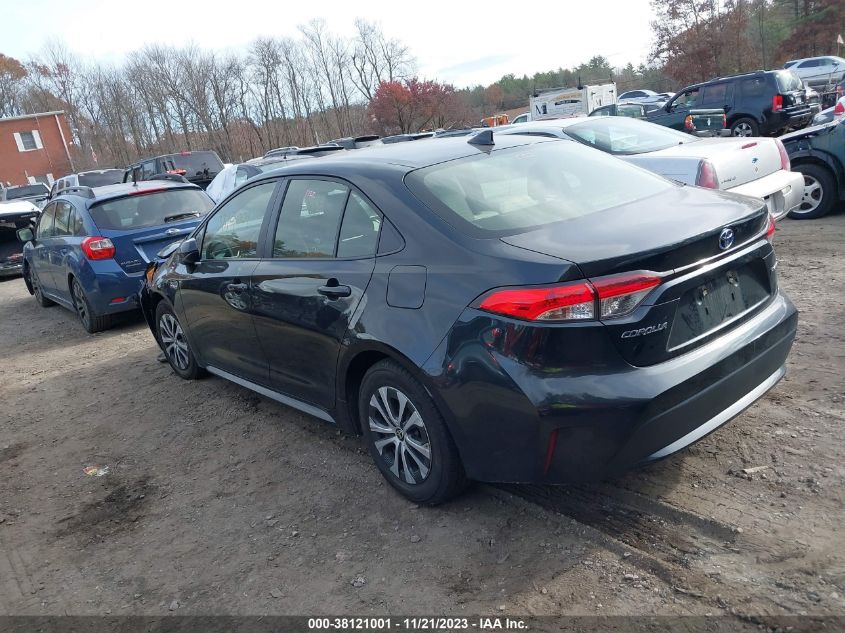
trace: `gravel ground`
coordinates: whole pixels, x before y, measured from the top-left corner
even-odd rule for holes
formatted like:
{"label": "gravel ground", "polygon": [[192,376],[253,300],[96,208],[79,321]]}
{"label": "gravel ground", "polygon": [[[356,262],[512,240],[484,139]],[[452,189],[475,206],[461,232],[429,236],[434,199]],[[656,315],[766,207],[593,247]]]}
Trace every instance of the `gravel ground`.
{"label": "gravel ground", "polygon": [[[359,441],[319,421],[217,378],[183,382],[155,360],[157,349],[144,323],[133,319],[104,334],[87,336],[68,310],[38,308],[19,278],[0,282],[0,614],[357,614],[727,614],[744,628],[782,614],[845,615],[845,548],[843,503],[845,395],[845,213],[814,221],[784,221],[776,236],[781,285],[801,311],[798,337],[789,361],[787,378],[747,412],[688,450],[612,482],[565,487],[477,486],[454,502],[432,509],[409,504],[384,483]],[[101,478],[83,473],[90,466],[109,468]]]}

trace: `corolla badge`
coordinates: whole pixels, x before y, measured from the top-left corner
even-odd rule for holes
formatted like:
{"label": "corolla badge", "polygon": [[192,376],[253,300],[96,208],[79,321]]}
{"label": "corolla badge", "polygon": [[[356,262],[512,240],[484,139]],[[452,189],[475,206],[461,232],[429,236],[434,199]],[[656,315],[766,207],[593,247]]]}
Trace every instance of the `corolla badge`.
{"label": "corolla badge", "polygon": [[724,228],[721,232],[719,236],[719,248],[722,250],[727,250],[734,244],[735,234],[733,228]]}
{"label": "corolla badge", "polygon": [[652,334],[665,330],[668,326],[668,322],[664,321],[663,323],[642,328],[623,332],[621,336],[622,339],[632,338]]}

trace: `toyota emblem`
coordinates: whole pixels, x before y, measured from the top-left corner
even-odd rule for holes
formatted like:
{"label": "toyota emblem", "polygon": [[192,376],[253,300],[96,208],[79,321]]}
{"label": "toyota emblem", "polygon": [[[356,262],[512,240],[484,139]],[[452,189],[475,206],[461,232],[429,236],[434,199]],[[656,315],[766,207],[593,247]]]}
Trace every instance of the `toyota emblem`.
{"label": "toyota emblem", "polygon": [[730,228],[724,228],[721,232],[719,236],[719,248],[722,250],[727,250],[733,245],[735,237],[734,230]]}

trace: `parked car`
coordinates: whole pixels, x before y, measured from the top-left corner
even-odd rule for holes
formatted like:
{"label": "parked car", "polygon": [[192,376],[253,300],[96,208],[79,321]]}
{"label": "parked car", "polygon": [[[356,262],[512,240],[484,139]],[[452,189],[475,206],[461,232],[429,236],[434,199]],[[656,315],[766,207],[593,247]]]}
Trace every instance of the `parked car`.
{"label": "parked car", "polygon": [[820,56],[787,61],[784,68],[793,72],[805,82],[811,85],[834,83],[845,78],[845,59],[835,56]]}
{"label": "parked car", "polygon": [[92,170],[64,176],[55,181],[50,190],[50,198],[54,197],[67,188],[82,186],[91,187],[99,187],[123,182],[124,169],[110,168],[99,170]]}
{"label": "parked car", "polygon": [[529,121],[529,112],[523,112],[516,116],[510,124],[517,124],[524,123]]}
{"label": "parked car", "polygon": [[304,148],[292,147],[277,148],[269,151],[265,154],[263,158],[302,156],[317,157],[326,156],[345,149],[339,145],[331,144],[323,144]]}
{"label": "parked car", "polygon": [[668,101],[662,109],[649,114],[648,119],[652,122],[681,130],[686,116],[692,108],[719,108],[725,111],[727,119],[726,126],[734,136],[776,136],[789,129],[797,129],[806,126],[812,119],[813,111],[806,101],[806,94],[801,80],[789,70],[762,71],[720,78],[685,88]]}
{"label": "parked car", "polygon": [[359,149],[366,147],[383,144],[380,137],[377,135],[364,135],[364,136],[337,138],[328,142],[329,145],[335,144],[348,150]]}
{"label": "parked car", "polygon": [[23,274],[28,290],[43,307],[58,304],[76,313],[86,331],[93,333],[109,327],[115,314],[138,309],[137,297],[147,263],[165,246],[188,235],[213,206],[212,200],[198,187],[187,183],[158,181],[113,185],[99,188],[79,187],[67,189],[46,205],[35,227],[19,229],[18,236],[24,244]]}
{"label": "parked car", "polygon": [[775,219],[780,219],[802,202],[803,180],[801,174],[790,170],[790,162],[782,143],[777,139],[698,138],[646,122],[624,117],[606,117],[538,122],[501,130],[503,134],[537,135],[572,139],[589,146],[614,155],[668,178],[687,184],[728,191],[762,199]]}
{"label": "parked car", "polygon": [[43,207],[49,196],[49,190],[46,184],[41,183],[29,184],[31,185],[16,186],[5,188],[0,188],[0,201],[10,201],[15,200],[32,202],[39,208]]}
{"label": "parked car", "polygon": [[438,503],[459,492],[466,480],[552,483],[605,477],[666,456],[710,433],[755,401],[781,378],[796,329],[797,313],[777,286],[770,214],[760,200],[680,185],[572,141],[498,134],[488,129],[472,137],[379,147],[323,161],[309,161],[257,177],[232,194],[161,264],[150,264],[140,302],[151,329],[176,374],[190,380],[207,371],[365,437],[371,457],[391,485],[417,503]]}
{"label": "parked car", "polygon": [[828,123],[844,115],[845,115],[845,97],[840,97],[837,101],[835,106],[823,110],[814,117],[811,124],[814,126]]}
{"label": "parked car", "polygon": [[[725,129],[726,119],[724,111],[719,109],[689,110],[684,120],[683,131],[693,135],[705,137],[726,135]],[[648,113],[655,109],[643,103],[627,102],[603,106],[591,112],[588,116],[592,117],[601,116],[625,116],[637,119],[648,120]],[[655,122],[667,122],[668,119],[660,117]]]}
{"label": "parked car", "polygon": [[624,92],[618,96],[618,101],[633,101],[643,99],[653,99],[661,97],[657,92],[650,90],[642,89],[644,90],[632,90]]}
{"label": "parked car", "polygon": [[123,182],[137,182],[155,179],[162,174],[174,174],[182,176],[191,183],[205,188],[224,167],[218,155],[213,151],[185,151],[177,153],[164,155],[142,160],[132,164],[124,170]]}
{"label": "parked car", "polygon": [[21,274],[23,261],[22,246],[16,237],[14,229],[2,226],[0,226],[0,278],[4,278]]}
{"label": "parked car", "polygon": [[206,188],[206,192],[215,203],[219,202],[252,177],[271,170],[280,168],[296,160],[305,160],[319,157],[313,154],[291,154],[282,156],[272,156],[268,158],[254,159],[248,162],[225,167]]}
{"label": "parked car", "polygon": [[828,214],[838,202],[845,200],[845,120],[845,115],[829,123],[801,130],[781,137],[794,169],[802,174],[804,179],[804,193],[801,206],[790,213],[790,217],[797,219],[814,219]]}
{"label": "parked car", "polygon": [[39,207],[29,200],[23,199],[15,199],[8,201],[0,202],[0,227],[4,227],[12,229],[22,228],[28,226],[36,220],[40,212]]}

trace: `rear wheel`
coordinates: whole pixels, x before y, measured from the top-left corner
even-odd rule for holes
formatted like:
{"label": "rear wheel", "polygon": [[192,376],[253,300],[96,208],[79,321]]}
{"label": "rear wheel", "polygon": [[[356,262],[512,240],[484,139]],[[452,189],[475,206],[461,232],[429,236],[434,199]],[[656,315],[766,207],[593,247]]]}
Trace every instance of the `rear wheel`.
{"label": "rear wheel", "polygon": [[156,330],[159,344],[164,353],[167,360],[174,372],[181,377],[188,380],[196,379],[204,373],[197,363],[178,318],[170,306],[161,300],[156,309]]}
{"label": "rear wheel", "polygon": [[804,191],[800,206],[787,215],[793,219],[814,219],[826,215],[831,209],[837,194],[835,181],[833,175],[827,168],[812,164],[802,164],[794,167],[795,171],[802,173],[804,180]]}
{"label": "rear wheel", "polygon": [[87,298],[79,280],[74,277],[71,282],[71,293],[75,309],[78,317],[85,330],[89,333],[96,333],[104,330],[111,326],[112,321],[110,315],[99,315],[94,312],[90,303]]}
{"label": "rear wheel", "polygon": [[27,267],[24,276],[28,286],[31,286],[31,290],[34,297],[38,304],[43,307],[49,307],[57,304],[43,295],[39,279],[35,271]]}
{"label": "rear wheel", "polygon": [[759,132],[759,128],[756,122],[750,118],[740,118],[731,125],[731,135],[737,137],[747,137],[758,136]]}
{"label": "rear wheel", "polygon": [[466,477],[456,447],[434,402],[420,383],[405,369],[393,361],[387,360],[378,363],[369,370],[362,381],[359,396],[359,417],[365,440],[372,458],[383,475],[393,487],[412,501],[433,505],[439,504],[460,493],[466,487]]}

